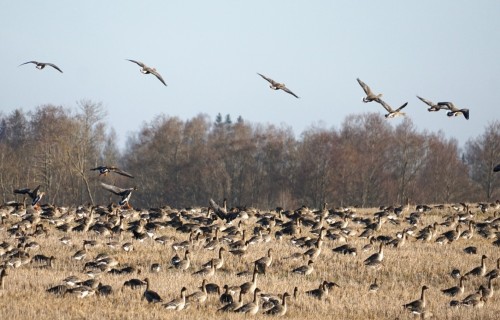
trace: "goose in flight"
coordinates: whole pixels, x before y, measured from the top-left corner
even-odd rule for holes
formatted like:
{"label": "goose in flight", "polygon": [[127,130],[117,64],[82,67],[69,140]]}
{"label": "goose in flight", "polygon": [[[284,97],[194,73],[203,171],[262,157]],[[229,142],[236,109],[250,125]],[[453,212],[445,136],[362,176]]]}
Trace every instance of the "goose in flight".
{"label": "goose in flight", "polygon": [[28,195],[32,200],[32,206],[33,206],[37,205],[44,195],[45,193],[39,191],[40,185],[35,188],[36,189],[31,190],[30,188],[16,189],[15,188],[13,192],[17,194],[21,194]]}
{"label": "goose in flight", "polygon": [[500,164],[499,164],[495,166],[493,170],[495,172],[500,172]]}
{"label": "goose in flight", "polygon": [[274,90],[280,90],[280,89],[292,95],[297,98],[299,98],[298,96],[289,89],[288,89],[284,83],[280,83],[273,80],[259,73],[256,73],[259,75],[264,79],[270,83],[270,88]]}
{"label": "goose in flight", "polygon": [[438,105],[441,106],[445,106],[450,110],[447,114],[448,117],[457,116],[463,114],[466,119],[469,120],[469,109],[464,108],[462,109],[458,109],[457,106],[456,108],[452,102],[438,102]]}
{"label": "goose in flight", "polygon": [[357,79],[357,80],[360,85],[363,89],[366,95],[367,96],[363,98],[362,101],[366,103],[373,101],[377,101],[381,99],[382,94],[379,94],[375,95],[372,91],[368,85],[358,78]]}
{"label": "goose in flight", "polygon": [[434,112],[438,111],[442,109],[448,109],[450,108],[446,105],[440,105],[432,102],[417,95],[417,99],[418,98],[423,102],[430,106],[430,108],[426,109],[430,112]]}
{"label": "goose in flight", "polygon": [[18,66],[20,66],[31,63],[35,64],[37,69],[43,69],[47,66],[50,66],[62,73],[64,72],[59,68],[59,67],[52,63],[47,63],[35,61],[29,61],[24,63],[23,63]]}
{"label": "goose in flight", "polygon": [[386,102],[381,99],[378,98],[376,101],[382,105],[389,113],[384,116],[387,118],[393,118],[399,116],[405,116],[405,113],[400,111],[407,106],[408,102],[405,103],[395,110],[390,107]]}
{"label": "goose in flight", "polygon": [[90,169],[90,170],[94,171],[98,170],[99,171],[99,175],[106,175],[110,172],[114,172],[121,175],[131,178],[134,178],[131,174],[120,169],[114,166],[98,166],[98,167]]}
{"label": "goose in flight", "polygon": [[143,63],[142,62],[129,59],[125,59],[136,64],[140,66],[141,67],[140,72],[144,74],[152,74],[156,76],[166,87],[167,85],[160,74],[159,75],[158,71],[154,68],[149,67]]}
{"label": "goose in flight", "polygon": [[118,204],[122,206],[125,205],[129,206],[128,203],[129,200],[133,191],[138,189],[135,186],[131,188],[125,188],[125,189],[103,183],[101,183],[102,187],[107,190],[117,195],[122,197],[122,198]]}

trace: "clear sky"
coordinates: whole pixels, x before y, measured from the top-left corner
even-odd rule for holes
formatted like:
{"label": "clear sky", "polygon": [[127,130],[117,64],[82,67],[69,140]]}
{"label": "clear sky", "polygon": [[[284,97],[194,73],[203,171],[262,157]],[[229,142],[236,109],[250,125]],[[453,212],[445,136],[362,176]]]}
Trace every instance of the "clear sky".
{"label": "clear sky", "polygon": [[[433,0],[415,1],[332,1],[265,0],[189,1],[134,1],[118,0],[96,1],[3,1],[0,11],[0,56],[2,60],[0,110],[4,115],[19,107],[27,111],[44,104],[53,104],[73,108],[83,99],[101,102],[108,113],[106,120],[117,132],[122,145],[128,133],[138,131],[142,124],[161,114],[189,119],[201,113],[207,114],[214,119],[217,113],[239,116],[250,122],[291,126],[297,136],[312,125],[339,128],[346,115],[371,111],[385,112],[379,104],[361,102],[363,91],[356,81],[358,76],[376,91],[384,94],[384,100],[395,108],[408,100],[405,111],[419,130],[443,131],[447,137],[455,137],[462,143],[481,134],[490,120],[500,118],[500,1]],[[457,106],[470,108],[470,120],[446,117],[445,112],[428,113],[425,105],[416,98],[417,94],[433,101],[453,101]],[[124,59],[139,60],[159,70],[169,87],[163,86],[153,75],[141,75],[138,66]],[[297,99],[282,91],[272,91],[257,72],[284,83],[301,98]],[[63,75],[53,69],[36,70],[33,65],[17,66],[30,60],[56,63],[63,71]],[[401,119],[391,119],[392,124],[400,123]]]}

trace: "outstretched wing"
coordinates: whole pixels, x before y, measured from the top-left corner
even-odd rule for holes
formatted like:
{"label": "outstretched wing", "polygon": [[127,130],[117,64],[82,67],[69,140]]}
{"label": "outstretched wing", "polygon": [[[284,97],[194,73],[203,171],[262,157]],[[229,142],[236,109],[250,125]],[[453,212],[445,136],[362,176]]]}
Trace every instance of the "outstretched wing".
{"label": "outstretched wing", "polygon": [[46,63],[46,65],[48,65],[54,68],[60,72],[63,73],[63,71],[58,67],[54,64],[50,63]]}
{"label": "outstretched wing", "polygon": [[284,86],[280,88],[282,89],[282,90],[294,96],[294,97],[299,98],[299,97],[286,87]]}
{"label": "outstretched wing", "polygon": [[393,113],[394,111],[386,102],[381,99],[377,99],[376,102],[377,102],[383,106],[389,113]]}
{"label": "outstretched wing", "polygon": [[39,64],[38,63],[37,61],[29,61],[24,63],[23,63],[18,66],[20,66],[31,63],[35,64]]}
{"label": "outstretched wing", "polygon": [[418,98],[423,102],[432,107],[435,105],[434,103],[417,95],[417,99]]}
{"label": "outstretched wing", "polygon": [[14,189],[13,192],[17,194],[29,194],[31,190],[30,188],[24,188],[22,189]]}
{"label": "outstretched wing", "polygon": [[401,110],[407,106],[408,102],[405,103],[399,107],[396,111],[397,112],[401,111]]}
{"label": "outstretched wing", "polygon": [[144,68],[145,66],[145,64],[139,61],[134,60],[130,59],[125,59],[136,64]]}
{"label": "outstretched wing", "polygon": [[499,172],[500,170],[500,164],[499,164],[495,166],[493,170],[495,172]]}
{"label": "outstretched wing", "polygon": [[160,74],[155,70],[151,70],[150,73],[154,74],[166,87],[167,85]]}
{"label": "outstretched wing", "polygon": [[123,192],[127,190],[111,185],[105,184],[106,183],[101,183],[102,187],[107,190],[117,195],[121,195],[122,191]]}
{"label": "outstretched wing", "polygon": [[103,166],[99,166],[95,168],[91,168],[90,170],[94,170],[92,171],[99,170],[100,171],[105,169],[108,167]]}
{"label": "outstretched wing", "polygon": [[115,167],[110,167],[109,169],[114,172],[121,175],[131,178],[134,178],[134,176],[127,172]]}
{"label": "outstretched wing", "polygon": [[367,95],[371,95],[372,93],[372,92],[369,86],[361,80],[358,77],[357,80],[360,85],[363,89],[366,94]]}
{"label": "outstretched wing", "polygon": [[274,86],[277,84],[274,80],[263,75],[259,73],[256,73],[259,75],[264,79],[270,83]]}

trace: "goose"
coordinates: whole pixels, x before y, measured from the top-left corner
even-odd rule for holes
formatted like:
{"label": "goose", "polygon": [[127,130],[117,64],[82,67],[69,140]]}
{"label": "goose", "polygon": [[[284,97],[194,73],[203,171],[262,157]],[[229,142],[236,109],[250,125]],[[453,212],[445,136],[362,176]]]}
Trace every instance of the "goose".
{"label": "goose", "polygon": [[254,294],[253,301],[244,305],[239,308],[234,310],[235,312],[240,313],[244,313],[246,316],[247,314],[254,315],[259,311],[259,304],[257,300],[257,298],[258,294],[262,291],[258,288],[256,288],[254,292]]}
{"label": "goose", "polygon": [[494,292],[494,288],[492,284],[492,280],[495,279],[490,277],[488,280],[488,287],[484,288],[483,286],[483,291],[482,293],[483,297],[485,300],[486,301],[493,296]]}
{"label": "goose", "polygon": [[474,293],[469,295],[461,301],[460,305],[471,307],[482,307],[484,304],[484,298],[485,288],[481,285],[478,290]]}
{"label": "goose", "polygon": [[98,169],[100,177],[102,175],[106,176],[108,173],[113,172],[130,178],[134,178],[134,176],[129,173],[122,170],[114,166],[99,166],[97,167],[89,169],[92,171],[97,171]]}
{"label": "goose", "polygon": [[306,291],[305,294],[307,295],[318,299],[321,300],[328,295],[329,292],[327,284],[328,284],[328,281],[324,280],[326,281],[321,282],[318,288],[311,290]]}
{"label": "goose", "polygon": [[421,290],[421,295],[420,299],[411,302],[407,304],[403,305],[404,308],[409,310],[413,313],[421,313],[425,310],[426,304],[425,291],[429,289],[428,287],[424,285]]}
{"label": "goose", "polygon": [[440,105],[432,102],[417,95],[417,98],[421,100],[423,102],[427,104],[427,105],[431,107],[427,109],[429,112],[436,112],[442,109],[447,109],[448,111],[449,107],[446,105]]}
{"label": "goose", "polygon": [[184,259],[180,261],[176,264],[174,264],[174,266],[176,269],[183,270],[183,271],[188,269],[190,266],[190,251],[186,249]]}
{"label": "goose", "polygon": [[159,74],[155,68],[152,68],[147,66],[143,63],[139,61],[129,59],[125,59],[136,64],[140,66],[141,67],[140,72],[144,74],[152,74],[156,76],[166,87],[167,85],[160,74]]}
{"label": "goose", "polygon": [[268,249],[267,256],[262,257],[257,260],[254,262],[258,267],[259,270],[263,270],[271,266],[273,260],[272,253],[272,248]]}
{"label": "goose", "polygon": [[463,283],[466,278],[463,275],[460,279],[459,284],[459,286],[455,286],[450,288],[441,290],[445,295],[452,297],[458,296],[464,293],[464,288],[465,290],[464,283]]}
{"label": "goose", "polygon": [[83,245],[83,249],[79,250],[74,254],[73,253],[72,259],[79,261],[85,259],[87,252],[87,248],[88,244],[84,241]]}
{"label": "goose", "polygon": [[18,66],[20,66],[25,65],[31,63],[35,64],[37,69],[41,70],[45,68],[47,66],[49,66],[57,70],[61,73],[63,73],[63,72],[59,67],[52,63],[41,62],[35,61],[30,61],[23,63]]}
{"label": "goose", "polygon": [[377,282],[378,279],[376,277],[374,281],[371,285],[370,283],[369,289],[369,293],[370,292],[374,293],[378,291],[380,287],[378,283]]}
{"label": "goose", "polygon": [[314,262],[313,260],[309,260],[307,264],[294,269],[291,271],[294,273],[302,275],[309,275],[314,271],[314,267],[313,266]]}
{"label": "goose", "polygon": [[146,283],[146,288],[143,294],[143,295],[142,299],[146,299],[148,303],[154,303],[163,302],[163,300],[157,292],[150,290],[150,282],[149,278],[145,278],[144,280]]}
{"label": "goose", "polygon": [[487,256],[486,255],[482,255],[481,260],[481,265],[473,269],[466,273],[465,274],[464,276],[484,276],[486,273],[486,268],[485,261],[487,258]]}
{"label": "goose", "polygon": [[499,164],[497,165],[493,168],[494,173],[495,172],[499,172],[500,170],[500,164]]}
{"label": "goose", "polygon": [[198,291],[191,294],[186,297],[186,300],[189,302],[195,302],[199,304],[203,304],[207,299],[208,295],[206,287],[207,280],[205,279],[203,279],[201,287],[201,291]]}
{"label": "goose", "polygon": [[124,206],[127,208],[131,208],[129,204],[129,200],[133,191],[138,189],[137,188],[136,186],[129,188],[121,188],[103,183],[101,183],[101,185],[104,189],[109,191],[121,197],[121,200],[119,201],[119,205]]}
{"label": "goose", "polygon": [[130,287],[132,289],[137,289],[147,285],[146,281],[134,278],[124,282],[122,289],[126,287]]}
{"label": "goose", "polygon": [[191,274],[193,275],[197,275],[207,277],[212,277],[215,273],[215,268],[214,259],[211,260],[210,268],[202,268],[199,270]]}
{"label": "goose", "polygon": [[271,308],[263,313],[267,315],[281,316],[285,315],[287,311],[287,307],[286,298],[290,297],[290,294],[287,292],[283,293],[282,302],[283,303],[274,305],[275,306]]}
{"label": "goose", "polygon": [[255,265],[252,277],[252,281],[248,282],[246,282],[240,285],[240,292],[241,292],[244,294],[251,292],[250,293],[254,292],[254,291],[257,287],[257,275],[258,273],[257,268],[257,264],[255,264]]}
{"label": "goose", "polygon": [[240,290],[238,301],[234,301],[230,303],[229,303],[217,310],[217,312],[229,312],[234,311],[242,307],[243,303],[242,302],[242,298],[243,294]]}
{"label": "goose", "polygon": [[28,195],[32,200],[32,206],[34,207],[39,206],[39,203],[42,198],[45,194],[44,192],[39,191],[40,186],[39,184],[36,188],[32,189],[28,188],[18,189],[14,189],[13,193],[17,194],[21,194]]}
{"label": "goose", "polygon": [[0,289],[3,290],[5,289],[5,278],[7,275],[6,269],[5,268],[1,270],[0,275]]}
{"label": "goose", "polygon": [[184,309],[186,305],[186,291],[187,291],[186,287],[182,287],[181,292],[181,297],[179,298],[174,299],[167,303],[163,305],[164,308],[168,310],[171,310],[180,311]]}
{"label": "goose", "polygon": [[366,95],[367,96],[363,98],[362,101],[366,103],[373,101],[378,101],[382,96],[382,94],[375,95],[372,91],[370,87],[368,85],[358,78],[357,79],[357,80],[360,85],[363,89]]}
{"label": "goose", "polygon": [[441,106],[445,106],[450,110],[447,114],[448,117],[458,116],[462,114],[468,121],[469,119],[469,109],[465,108],[461,109],[456,108],[452,102],[438,102],[438,105]]}
{"label": "goose", "polygon": [[233,303],[233,298],[231,294],[229,292],[229,287],[226,283],[223,288],[224,288],[224,293],[219,297],[219,301],[224,305]]}
{"label": "goose", "polygon": [[287,88],[285,84],[277,82],[259,73],[256,73],[259,75],[264,79],[270,83],[270,85],[269,87],[274,90],[280,90],[280,89],[292,95],[297,98],[299,98],[298,96],[289,89]]}
{"label": "goose", "polygon": [[212,260],[215,266],[215,269],[220,269],[224,265],[224,261],[223,252],[227,251],[226,250],[225,248],[221,247],[219,250],[218,257],[211,260],[202,265],[202,267],[206,268],[210,268],[211,266]]}
{"label": "goose", "polygon": [[373,266],[379,264],[383,261],[384,256],[383,249],[384,244],[382,243],[381,242],[378,252],[373,254],[363,261],[366,266]]}
{"label": "goose", "polygon": [[405,116],[405,113],[400,111],[407,106],[408,102],[406,102],[397,109],[395,110],[384,101],[381,99],[377,99],[376,101],[384,107],[388,112],[388,114],[385,114],[385,117],[389,119],[389,118],[393,118],[399,116]]}
{"label": "goose", "polygon": [[500,258],[497,259],[497,264],[496,269],[491,270],[491,271],[486,274],[485,275],[486,278],[497,278],[499,277],[500,267]]}

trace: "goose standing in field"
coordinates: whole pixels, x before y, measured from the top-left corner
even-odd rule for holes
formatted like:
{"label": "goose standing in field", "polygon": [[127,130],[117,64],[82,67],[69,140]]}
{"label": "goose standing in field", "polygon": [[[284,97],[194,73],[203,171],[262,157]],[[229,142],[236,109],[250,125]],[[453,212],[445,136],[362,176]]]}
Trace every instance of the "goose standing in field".
{"label": "goose standing in field", "polygon": [[167,85],[160,74],[159,74],[155,68],[154,68],[149,67],[143,63],[139,61],[129,59],[125,59],[136,64],[140,66],[141,67],[140,72],[144,74],[152,74],[156,76],[166,87]]}
{"label": "goose standing in field", "polygon": [[459,281],[459,286],[455,286],[450,288],[441,290],[445,295],[452,297],[458,296],[464,293],[465,288],[463,283],[466,278],[463,276],[462,276]]}
{"label": "goose standing in field", "polygon": [[149,278],[145,278],[144,280],[146,283],[146,288],[143,294],[143,298],[141,299],[145,299],[149,302],[147,303],[154,303],[163,302],[162,298],[160,296],[157,292],[150,290],[150,282]]}
{"label": "goose standing in field", "polygon": [[378,101],[382,96],[382,94],[378,94],[376,95],[374,94],[369,86],[358,78],[357,79],[357,80],[360,85],[363,89],[366,95],[362,100],[363,102],[367,103],[373,101]]}
{"label": "goose standing in field", "polygon": [[223,252],[227,251],[226,250],[225,248],[221,247],[219,250],[218,257],[211,260],[202,265],[202,267],[206,268],[210,268],[211,266],[212,260],[215,266],[215,269],[220,269],[224,265],[224,261]]}
{"label": "goose standing in field", "polygon": [[364,260],[364,264],[369,267],[373,267],[380,264],[383,260],[384,256],[383,249],[384,244],[382,243],[380,243],[379,251],[373,254],[366,259]]}
{"label": "goose standing in field", "polygon": [[388,112],[389,113],[384,115],[387,119],[392,118],[399,116],[405,116],[405,113],[400,111],[407,106],[408,102],[406,102],[397,109],[395,110],[384,101],[381,99],[377,99],[376,101],[384,107]]}
{"label": "goose standing in field", "polygon": [[269,87],[274,90],[280,90],[280,89],[292,95],[297,98],[299,98],[298,96],[289,89],[288,89],[284,83],[280,83],[273,80],[259,73],[256,73],[259,75],[264,79],[270,83],[270,85]]}
{"label": "goose standing in field", "polygon": [[370,283],[369,289],[369,293],[370,292],[374,293],[378,291],[380,287],[378,283],[377,282],[378,279],[376,277],[374,281],[371,285]]}
{"label": "goose standing in field", "polygon": [[203,267],[199,270],[191,274],[193,275],[197,275],[207,277],[212,277],[215,273],[215,267],[214,260],[213,258],[210,262],[210,268],[207,268]]}
{"label": "goose standing in field", "polygon": [[103,183],[101,183],[101,186],[105,189],[121,197],[121,199],[118,204],[127,208],[131,208],[129,204],[129,200],[133,191],[137,190],[136,186],[129,188],[125,188],[125,189]]}
{"label": "goose standing in field", "polygon": [[271,266],[273,258],[272,257],[272,251],[271,247],[268,251],[267,256],[262,257],[257,260],[254,262],[257,267],[258,270],[265,270],[269,267]]}
{"label": "goose standing in field", "polygon": [[114,172],[123,176],[129,177],[130,178],[134,178],[131,174],[120,169],[114,166],[98,166],[98,167],[90,169],[92,171],[99,171],[99,175],[104,175],[105,177],[108,173],[113,172]]}
{"label": "goose standing in field", "polygon": [[207,300],[208,296],[207,290],[206,288],[207,280],[205,279],[203,279],[201,287],[202,288],[201,291],[198,291],[191,294],[186,297],[186,300],[189,302],[195,302],[199,304],[202,304]]}
{"label": "goose standing in field", "polygon": [[264,312],[264,314],[269,315],[278,316],[282,316],[286,314],[287,310],[287,306],[286,299],[291,295],[287,292],[286,291],[283,295],[281,304],[279,304],[279,303],[275,305],[270,309]]}
{"label": "goose standing in field", "polygon": [[240,285],[240,292],[242,292],[244,294],[251,292],[250,293],[254,292],[257,287],[257,273],[258,275],[257,267],[257,263],[255,263],[254,270],[252,276],[252,281],[248,282],[246,282]]}
{"label": "goose standing in field", "polygon": [[3,290],[5,289],[5,278],[7,275],[6,269],[5,268],[0,271],[0,289]]}
{"label": "goose standing in field", "polygon": [[186,291],[187,291],[186,287],[183,287],[181,290],[181,297],[179,298],[174,299],[167,303],[163,305],[164,308],[168,310],[171,310],[180,311],[184,309],[186,305]]}
{"label": "goose standing in field", "polygon": [[254,315],[258,313],[259,309],[259,304],[257,298],[258,294],[262,291],[258,288],[256,288],[254,292],[253,298],[252,302],[246,304],[235,310],[235,312],[240,313],[244,313],[245,315],[249,314],[250,315]]}
{"label": "goose standing in field", "polygon": [[428,287],[424,285],[421,290],[421,295],[420,299],[411,302],[407,304],[403,305],[404,308],[409,310],[413,313],[420,314],[424,312],[425,311],[426,303],[425,291],[429,289]]}
{"label": "goose standing in field", "polygon": [[30,61],[23,63],[18,66],[20,66],[25,65],[31,63],[35,64],[37,69],[41,70],[43,69],[47,66],[49,66],[59,71],[59,72],[63,73],[63,72],[59,67],[52,63],[48,63],[35,61]]}
{"label": "goose standing in field", "polygon": [[291,271],[294,273],[302,275],[309,275],[314,271],[314,267],[313,266],[314,262],[313,260],[309,260],[307,264],[294,269]]}
{"label": "goose standing in field", "polygon": [[481,265],[471,270],[464,275],[465,277],[470,276],[484,276],[486,273],[486,266],[485,261],[487,258],[487,256],[486,255],[482,255],[481,260]]}
{"label": "goose standing in field", "polygon": [[242,307],[243,304],[242,299],[243,294],[240,290],[238,301],[234,301],[227,304],[221,308],[216,311],[220,312],[231,312],[236,310]]}
{"label": "goose standing in field", "polygon": [[427,110],[430,112],[436,112],[443,109],[449,110],[449,107],[446,105],[440,105],[432,102],[417,95],[417,98],[421,100],[422,102],[426,103],[429,107]]}
{"label": "goose standing in field", "polygon": [[438,105],[447,107],[450,111],[447,114],[448,117],[458,116],[463,114],[464,117],[468,120],[469,120],[469,109],[465,108],[461,109],[456,108],[452,102],[438,102]]}
{"label": "goose standing in field", "polygon": [[488,278],[498,278],[500,273],[500,258],[498,258],[497,261],[496,269],[493,269],[486,274],[485,277]]}
{"label": "goose standing in field", "polygon": [[219,297],[219,301],[223,304],[226,305],[232,303],[233,303],[233,298],[232,296],[229,292],[229,287],[226,283],[223,288],[224,288],[224,293]]}
{"label": "goose standing in field", "polygon": [[321,282],[318,288],[306,291],[305,294],[307,295],[318,299],[321,300],[328,295],[329,291],[327,284],[328,284],[328,281],[324,280],[325,281]]}

